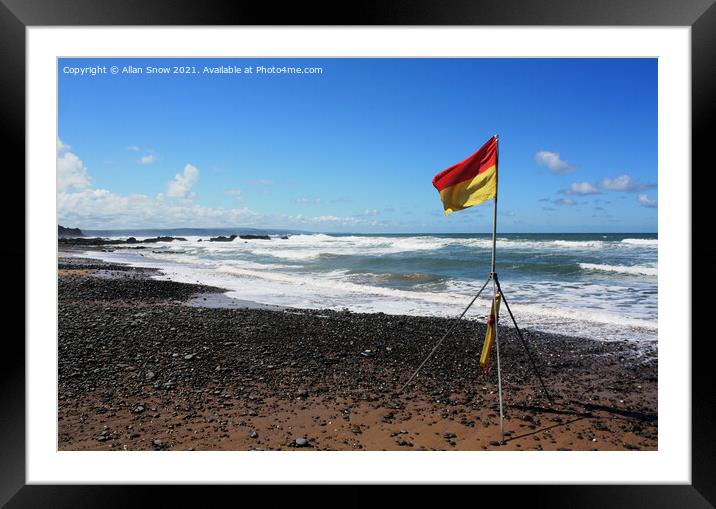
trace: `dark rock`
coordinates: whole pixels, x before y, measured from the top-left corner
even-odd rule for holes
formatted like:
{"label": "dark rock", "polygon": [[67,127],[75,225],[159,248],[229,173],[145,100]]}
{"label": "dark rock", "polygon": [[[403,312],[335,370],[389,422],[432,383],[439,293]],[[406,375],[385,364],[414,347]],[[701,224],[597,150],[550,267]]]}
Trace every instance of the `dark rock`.
{"label": "dark rock", "polygon": [[237,238],[237,235],[231,235],[230,237],[222,236],[213,237],[208,240],[211,242],[230,242]]}
{"label": "dark rock", "polygon": [[180,237],[161,236],[159,237],[149,238],[139,241],[134,237],[129,237],[126,239],[116,239],[77,237],[61,237],[57,240],[60,244],[69,245],[92,246],[106,246],[132,244],[143,243],[170,242],[177,241],[186,241],[186,238]]}
{"label": "dark rock", "polygon": [[65,227],[61,225],[58,225],[58,238],[68,238],[83,237],[84,235],[82,231],[78,228],[71,228]]}

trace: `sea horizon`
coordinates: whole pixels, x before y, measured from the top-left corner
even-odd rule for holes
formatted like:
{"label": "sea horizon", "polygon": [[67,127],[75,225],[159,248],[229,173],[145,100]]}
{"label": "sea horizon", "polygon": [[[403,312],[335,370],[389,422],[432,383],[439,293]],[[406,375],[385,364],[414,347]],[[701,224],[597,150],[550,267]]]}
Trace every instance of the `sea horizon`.
{"label": "sea horizon", "polygon": [[[230,227],[218,226],[216,227],[159,227],[99,228],[95,227],[89,228],[76,227],[86,235],[89,233],[93,234],[110,233],[122,234],[158,232],[200,231],[206,234],[231,231],[240,232],[249,231],[253,232],[290,233],[340,235],[473,235],[492,235],[492,231],[476,231],[446,232],[428,231],[424,232],[412,231],[397,232],[393,231],[380,232],[350,231],[309,230],[278,227],[248,227],[240,226]],[[522,235],[597,235],[601,234],[612,235],[626,235],[630,234],[641,235],[658,235],[658,231],[542,231],[538,232],[520,231],[502,231],[498,229],[497,234]],[[65,226],[69,228],[76,228],[71,226]]]}

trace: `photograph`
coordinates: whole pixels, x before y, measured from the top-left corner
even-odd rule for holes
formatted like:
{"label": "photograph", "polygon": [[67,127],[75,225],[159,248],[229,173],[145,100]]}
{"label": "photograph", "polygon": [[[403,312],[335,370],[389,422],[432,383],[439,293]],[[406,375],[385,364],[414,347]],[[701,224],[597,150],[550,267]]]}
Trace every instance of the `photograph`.
{"label": "photograph", "polygon": [[56,200],[57,252],[57,451],[356,451],[624,451],[659,451],[658,403],[659,205],[659,58],[267,57],[71,57],[57,57]]}

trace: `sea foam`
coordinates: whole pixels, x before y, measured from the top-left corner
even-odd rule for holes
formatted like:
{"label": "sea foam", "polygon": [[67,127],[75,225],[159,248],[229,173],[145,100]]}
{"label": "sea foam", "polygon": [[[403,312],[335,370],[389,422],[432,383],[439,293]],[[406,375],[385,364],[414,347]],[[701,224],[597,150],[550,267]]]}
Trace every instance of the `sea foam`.
{"label": "sea foam", "polygon": [[592,271],[610,272],[634,275],[654,276],[658,275],[658,267],[636,266],[613,265],[584,263],[579,263],[580,267],[585,270]]}

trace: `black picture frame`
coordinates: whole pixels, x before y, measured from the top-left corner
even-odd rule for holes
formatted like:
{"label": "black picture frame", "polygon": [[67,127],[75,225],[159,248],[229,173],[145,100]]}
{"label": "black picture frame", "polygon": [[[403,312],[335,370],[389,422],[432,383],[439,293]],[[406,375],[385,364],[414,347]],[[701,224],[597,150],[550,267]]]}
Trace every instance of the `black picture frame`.
{"label": "black picture frame", "polygon": [[[428,0],[366,1],[347,5],[296,2],[278,7],[270,2],[161,0],[146,1],[74,0],[0,0],[0,104],[3,153],[13,156],[14,189],[24,188],[25,146],[25,29],[32,26],[175,25],[456,25],[691,26],[692,60],[692,168],[713,166],[707,133],[716,109],[716,7],[713,0],[593,0],[587,3],[570,0],[451,0],[434,3]],[[501,505],[522,501],[532,505],[556,507],[716,507],[716,448],[714,438],[716,427],[715,407],[710,376],[709,335],[693,335],[691,317],[684,317],[684,344],[692,343],[692,481],[691,485],[557,486],[497,487]],[[138,491],[148,489],[136,486],[42,486],[25,484],[25,350],[18,334],[5,333],[3,348],[4,365],[0,372],[0,506],[17,507],[125,507],[138,502]],[[19,265],[26,271],[24,243],[17,242],[17,201],[7,199],[3,201],[3,219],[10,222],[14,241],[2,243],[1,251],[7,277],[17,277],[17,295],[26,295]],[[24,315],[25,299],[12,298],[5,302],[6,317]],[[161,496],[165,507],[175,496],[180,507],[186,490],[174,488]],[[710,262],[710,249],[691,246],[693,267],[700,256]],[[708,300],[700,304],[693,297],[693,316],[707,316]],[[356,503],[371,503],[372,496],[360,489],[350,497]],[[694,210],[692,232],[705,231],[693,226],[707,224]],[[699,273],[699,286],[709,287],[713,276]],[[692,203],[698,203],[697,194],[692,194]],[[699,194],[707,190],[692,188]]]}

